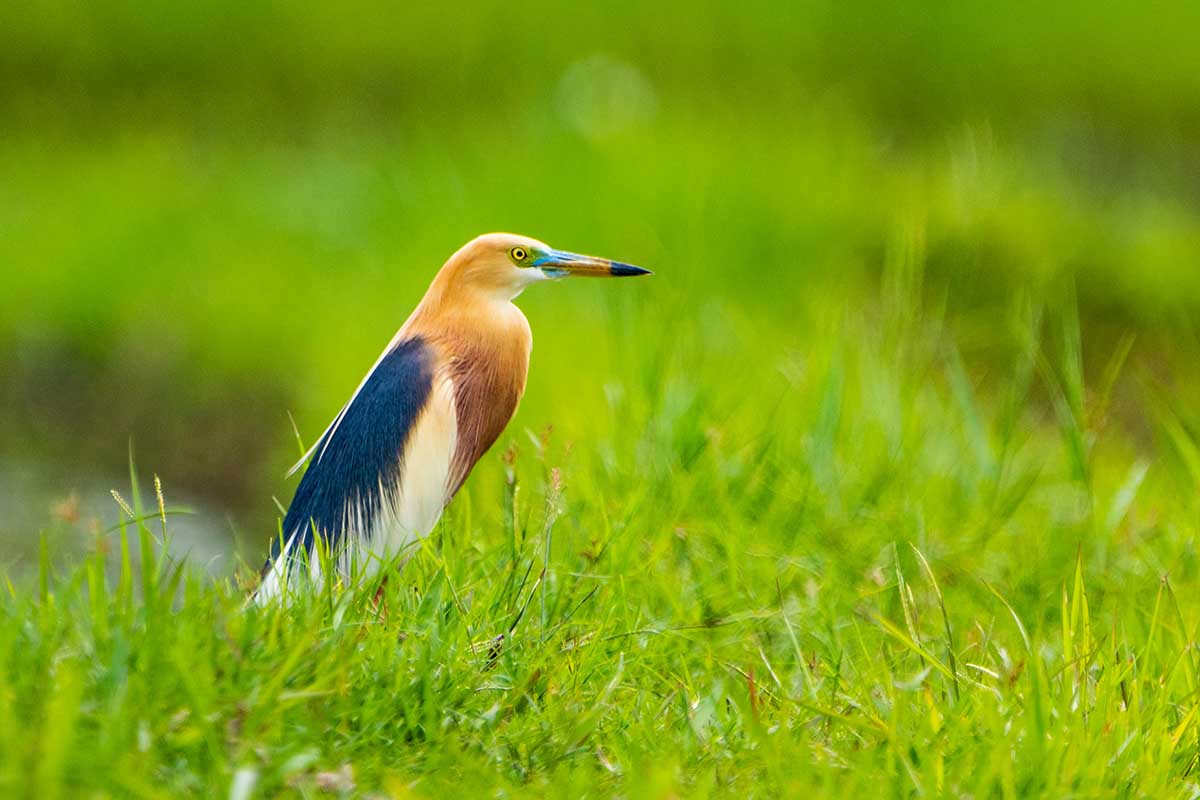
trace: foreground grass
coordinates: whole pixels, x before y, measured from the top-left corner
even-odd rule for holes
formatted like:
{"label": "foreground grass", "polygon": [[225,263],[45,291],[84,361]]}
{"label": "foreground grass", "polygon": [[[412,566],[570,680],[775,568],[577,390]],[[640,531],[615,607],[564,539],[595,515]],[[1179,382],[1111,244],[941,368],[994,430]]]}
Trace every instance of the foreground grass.
{"label": "foreground grass", "polygon": [[246,608],[244,586],[164,558],[156,542],[170,526],[138,503],[117,540],[74,567],[56,568],[47,556],[36,579],[10,583],[0,603],[0,778],[5,796],[447,796],[777,796],[882,793],[894,796],[1195,796],[1198,752],[1197,482],[1200,458],[1191,426],[1143,381],[1138,400],[1162,443],[1136,447],[1110,419],[1112,401],[1130,381],[1129,347],[1117,347],[1088,389],[1076,323],[1026,303],[1014,309],[1005,367],[987,381],[972,379],[942,322],[917,315],[900,268],[889,283],[892,314],[832,319],[801,355],[738,362],[721,331],[630,355],[626,379],[607,386],[607,411],[537,435],[513,435],[508,452],[483,464],[434,536],[384,588],[328,586],[288,607]]}

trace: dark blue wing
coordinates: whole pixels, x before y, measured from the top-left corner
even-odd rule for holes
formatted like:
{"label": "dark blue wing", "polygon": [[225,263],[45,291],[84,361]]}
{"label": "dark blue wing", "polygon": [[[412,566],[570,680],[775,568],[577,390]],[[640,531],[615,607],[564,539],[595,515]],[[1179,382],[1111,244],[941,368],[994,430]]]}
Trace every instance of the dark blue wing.
{"label": "dark blue wing", "polygon": [[[433,352],[419,336],[402,341],[379,361],[339,419],[314,447],[314,455],[300,482],[283,523],[283,538],[303,547],[303,552],[312,553],[314,529],[331,548],[336,548],[347,534],[365,533],[378,513],[383,499],[379,495],[379,486],[396,486],[402,477],[405,444],[422,409],[425,407],[433,384]],[[356,506],[362,515],[363,531],[349,531],[347,509]],[[281,552],[281,541],[276,537],[264,574]],[[301,547],[293,546],[289,555],[301,553]]]}

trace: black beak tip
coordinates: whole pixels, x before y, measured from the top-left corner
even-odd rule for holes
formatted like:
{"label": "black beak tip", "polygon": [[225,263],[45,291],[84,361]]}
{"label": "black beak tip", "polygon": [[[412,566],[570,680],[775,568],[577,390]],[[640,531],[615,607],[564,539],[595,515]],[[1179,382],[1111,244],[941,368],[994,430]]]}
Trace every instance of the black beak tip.
{"label": "black beak tip", "polygon": [[643,268],[619,262],[612,262],[611,267],[611,274],[614,276],[634,276],[653,275],[651,271]]}

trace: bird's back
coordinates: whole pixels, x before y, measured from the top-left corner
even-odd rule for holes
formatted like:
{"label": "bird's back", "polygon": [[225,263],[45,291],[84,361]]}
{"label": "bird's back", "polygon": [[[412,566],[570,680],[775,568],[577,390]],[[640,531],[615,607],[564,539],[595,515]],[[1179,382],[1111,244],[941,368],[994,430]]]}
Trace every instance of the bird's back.
{"label": "bird's back", "polygon": [[414,315],[390,345],[316,446],[284,521],[282,532],[265,567],[259,596],[275,595],[302,553],[309,560],[311,573],[316,574],[315,542],[319,540],[344,561],[349,556],[369,558],[368,565],[388,561],[419,536],[428,534],[479,458],[493,445],[515,412],[525,386],[531,342],[528,323],[516,307],[507,303],[507,309],[492,312],[482,319],[469,308],[457,315]]}

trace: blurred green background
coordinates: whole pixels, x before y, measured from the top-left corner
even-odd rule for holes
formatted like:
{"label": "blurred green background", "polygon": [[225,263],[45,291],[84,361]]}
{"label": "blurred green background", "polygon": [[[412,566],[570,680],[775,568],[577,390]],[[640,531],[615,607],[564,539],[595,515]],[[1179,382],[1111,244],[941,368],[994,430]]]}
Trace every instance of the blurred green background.
{"label": "blurred green background", "polygon": [[[6,564],[21,563],[44,528],[81,541],[117,517],[106,490],[125,483],[131,442],[142,474],[160,474],[170,498],[199,512],[175,529],[218,570],[259,559],[295,484],[282,474],[298,452],[289,412],[306,442],[320,433],[450,253],[475,234],[504,229],[654,268],[653,281],[539,286],[521,299],[536,336],[528,398],[505,442],[552,425],[583,448],[601,427],[623,424],[613,405],[623,385],[693,381],[728,396],[722,412],[766,417],[815,336],[828,336],[833,319],[919,298],[951,327],[969,372],[985,393],[991,369],[1016,345],[1005,321],[1020,298],[1080,309],[1088,369],[1107,363],[1117,342],[1132,333],[1138,380],[1118,393],[1114,413],[1135,447],[1154,447],[1158,432],[1145,418],[1144,387],[1167,387],[1185,428],[1200,430],[1200,338],[1200,5],[761,2],[572,5],[491,3],[397,5],[366,0],[324,5],[220,1],[76,3],[51,1],[0,5],[0,525]],[[502,469],[495,453],[479,469]]]}

